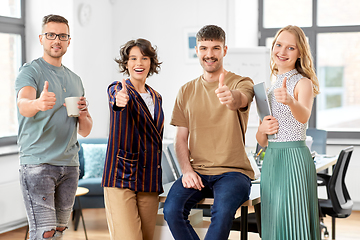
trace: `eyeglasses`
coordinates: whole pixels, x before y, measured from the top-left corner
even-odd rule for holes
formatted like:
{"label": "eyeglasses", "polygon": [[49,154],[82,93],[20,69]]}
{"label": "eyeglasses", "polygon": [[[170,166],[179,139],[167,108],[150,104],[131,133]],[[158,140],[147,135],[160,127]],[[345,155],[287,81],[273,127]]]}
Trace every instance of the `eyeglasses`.
{"label": "eyeglasses", "polygon": [[57,34],[49,32],[50,33],[45,33],[41,34],[46,36],[46,39],[51,40],[55,40],[56,38],[57,37],[58,37],[60,41],[68,41],[70,36],[69,34]]}

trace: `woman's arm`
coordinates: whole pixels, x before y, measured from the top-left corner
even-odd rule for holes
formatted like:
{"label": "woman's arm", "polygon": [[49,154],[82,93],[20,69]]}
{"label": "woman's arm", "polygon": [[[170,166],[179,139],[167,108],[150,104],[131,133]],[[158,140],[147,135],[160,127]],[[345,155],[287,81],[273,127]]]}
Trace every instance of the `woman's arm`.
{"label": "woman's arm", "polygon": [[264,117],[263,121],[260,121],[260,122],[257,133],[256,134],[256,139],[260,146],[265,147],[268,145],[268,140],[267,135],[271,135],[277,133],[279,128],[279,126],[278,122],[276,118],[270,115]]}
{"label": "woman's arm", "polygon": [[311,80],[307,78],[303,78],[299,81],[295,87],[294,92],[294,98],[289,94],[286,88],[286,79],[285,77],[282,87],[274,90],[275,97],[278,102],[289,106],[291,111],[293,115],[296,120],[302,123],[306,123],[310,117],[313,103],[313,91],[312,84]]}

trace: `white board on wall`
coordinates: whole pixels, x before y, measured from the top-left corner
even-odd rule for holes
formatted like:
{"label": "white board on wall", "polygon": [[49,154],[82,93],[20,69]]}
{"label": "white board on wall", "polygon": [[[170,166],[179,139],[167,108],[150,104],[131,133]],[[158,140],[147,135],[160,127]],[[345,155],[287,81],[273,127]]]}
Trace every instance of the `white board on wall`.
{"label": "white board on wall", "polygon": [[266,82],[266,86],[270,86],[270,49],[266,47],[258,46],[260,47],[246,48],[229,48],[227,54],[224,58],[224,68],[229,71],[233,72],[241,76],[250,77],[254,81],[254,85],[260,82]]}
{"label": "white board on wall", "polygon": [[[241,76],[249,77],[253,80],[255,85],[256,84],[261,82],[265,82],[267,87],[270,87],[270,49],[266,47],[258,46],[260,47],[246,48],[229,48],[227,54],[224,58],[224,66],[225,70],[233,72]],[[255,102],[253,100],[250,110],[248,126],[258,126],[259,122],[259,119],[257,114]]]}

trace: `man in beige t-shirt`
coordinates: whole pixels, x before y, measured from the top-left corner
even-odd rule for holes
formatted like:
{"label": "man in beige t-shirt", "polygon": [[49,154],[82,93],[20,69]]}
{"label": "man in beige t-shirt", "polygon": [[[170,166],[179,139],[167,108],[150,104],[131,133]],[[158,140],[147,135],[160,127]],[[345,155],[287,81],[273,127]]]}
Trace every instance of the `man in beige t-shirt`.
{"label": "man in beige t-shirt", "polygon": [[253,83],[250,78],[242,77],[225,70],[223,66],[223,58],[227,52],[227,47],[225,43],[225,33],[219,26],[208,25],[200,29],[196,37],[197,41],[196,52],[203,70],[203,75],[183,85],[178,94],[173,111],[171,124],[177,127],[177,131],[175,139],[175,150],[183,174],[173,185],[167,197],[164,208],[164,216],[175,239],[200,239],[188,221],[189,210],[204,197],[214,197],[214,204],[211,211],[212,216],[210,225],[205,239],[227,240],[236,210],[248,199],[250,193],[251,181],[255,176],[246,154],[244,145],[248,119],[249,109],[253,96]]}

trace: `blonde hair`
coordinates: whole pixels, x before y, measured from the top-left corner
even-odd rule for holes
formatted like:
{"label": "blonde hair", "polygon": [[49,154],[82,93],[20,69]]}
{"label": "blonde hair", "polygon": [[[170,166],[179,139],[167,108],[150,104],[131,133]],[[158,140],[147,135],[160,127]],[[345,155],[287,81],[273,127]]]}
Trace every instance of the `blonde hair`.
{"label": "blonde hair", "polygon": [[[271,56],[272,56],[273,49],[279,35],[284,31],[291,33],[295,36],[296,40],[296,44],[299,51],[300,56],[295,63],[295,67],[300,74],[306,77],[312,81],[313,85],[313,90],[314,98],[319,92],[319,83],[314,69],[313,60],[309,45],[306,39],[306,37],[302,29],[296,26],[288,25],[277,32],[271,48]],[[271,74],[276,76],[278,72],[278,69],[272,57],[271,57],[270,64]]]}

